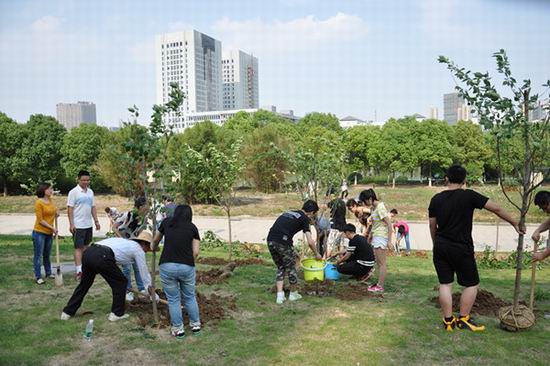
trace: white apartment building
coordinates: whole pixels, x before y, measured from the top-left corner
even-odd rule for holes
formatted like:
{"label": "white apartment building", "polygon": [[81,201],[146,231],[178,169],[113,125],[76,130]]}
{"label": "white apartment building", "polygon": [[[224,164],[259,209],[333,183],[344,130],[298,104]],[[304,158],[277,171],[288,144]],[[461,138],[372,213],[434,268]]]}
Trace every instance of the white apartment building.
{"label": "white apartment building", "polygon": [[223,51],[222,61],[223,79],[223,109],[227,110],[259,108],[259,98],[258,59],[240,50]]}
{"label": "white apartment building", "polygon": [[58,103],[56,106],[56,113],[58,122],[63,125],[67,129],[77,127],[84,123],[92,124],[96,124],[96,107],[94,103],[82,101],[78,101],[77,103]]}
{"label": "white apartment building", "polygon": [[186,97],[178,115],[173,114],[168,117],[168,123],[173,123],[176,128],[182,128],[185,114],[222,110],[222,59],[221,42],[195,30],[191,30],[157,35],[156,40],[156,99],[158,104],[165,103],[169,100],[170,83],[177,82],[184,93]]}
{"label": "white apartment building", "polygon": [[469,114],[467,106],[463,98],[457,93],[449,93],[444,95],[444,119],[447,123],[452,125],[456,124],[460,120],[465,120],[469,118]]}
{"label": "white apartment building", "polygon": [[347,116],[339,120],[339,123],[342,128],[349,128],[357,126],[371,124],[369,123],[353,116]]}

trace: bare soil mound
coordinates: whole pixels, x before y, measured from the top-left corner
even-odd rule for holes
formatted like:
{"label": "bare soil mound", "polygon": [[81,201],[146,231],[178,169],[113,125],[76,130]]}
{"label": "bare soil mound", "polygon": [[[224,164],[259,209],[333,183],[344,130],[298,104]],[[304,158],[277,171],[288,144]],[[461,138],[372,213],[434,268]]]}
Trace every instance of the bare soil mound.
{"label": "bare soil mound", "polygon": [[[197,292],[196,295],[199,308],[201,324],[213,323],[226,318],[230,317],[230,312],[237,310],[235,296],[222,296],[215,294],[207,296]],[[129,313],[137,317],[138,324],[143,327],[154,326],[154,320],[151,303],[135,300],[128,304],[127,308]],[[157,305],[160,321],[160,327],[170,327],[170,318],[167,304],[159,302]],[[156,289],[157,293],[162,300],[166,300],[166,296],[162,290]],[[187,314],[183,308],[185,325],[188,322]],[[181,303],[183,304],[183,298]]]}
{"label": "bare soil mound", "polygon": [[[484,290],[480,289],[477,295],[476,300],[472,308],[472,313],[476,313],[480,315],[489,316],[493,316],[497,315],[500,308],[510,304],[499,298],[489,291]],[[460,300],[461,293],[456,291],[453,295],[453,312],[459,312]],[[436,297],[431,298],[431,302],[433,302],[439,308],[439,299],[436,295]]]}

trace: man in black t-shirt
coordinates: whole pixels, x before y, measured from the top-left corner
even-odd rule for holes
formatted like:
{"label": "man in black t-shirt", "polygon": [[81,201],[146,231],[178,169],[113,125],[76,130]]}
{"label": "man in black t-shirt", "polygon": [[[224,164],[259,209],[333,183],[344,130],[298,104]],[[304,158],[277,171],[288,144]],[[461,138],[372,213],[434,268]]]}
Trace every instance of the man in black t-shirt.
{"label": "man in black t-shirt", "polygon": [[[472,236],[472,227],[473,213],[475,209],[487,209],[512,225],[518,233],[525,233],[525,228],[520,228],[517,220],[488,198],[472,190],[462,188],[466,179],[466,170],[458,165],[454,165],[449,168],[447,173],[448,185],[447,189],[433,196],[429,206],[429,221],[430,231],[433,243],[433,260],[440,284],[439,291],[439,298],[444,317],[443,322],[444,327],[447,331],[451,331],[456,327],[476,331],[483,331],[485,327],[477,324],[472,321],[469,314],[477,296],[479,277],[474,255],[474,248]],[[452,313],[452,285],[456,272],[458,284],[465,287],[460,302],[460,313],[457,319]]]}
{"label": "man in black t-shirt", "polygon": [[359,280],[366,282],[370,277],[372,273],[372,269],[375,263],[375,258],[373,249],[371,245],[365,237],[360,235],[356,234],[356,227],[352,224],[347,224],[344,228],[344,234],[349,241],[345,254],[338,259],[336,263],[338,272],[344,274],[353,276]]}
{"label": "man in black t-shirt", "polygon": [[291,291],[289,297],[290,302],[298,300],[302,297],[296,290],[297,279],[296,266],[296,255],[293,245],[293,238],[295,234],[301,230],[305,233],[309,246],[314,253],[317,259],[322,258],[318,252],[310,231],[310,219],[313,219],[319,208],[315,201],[309,200],[303,204],[302,210],[294,210],[288,211],[279,216],[270,230],[267,238],[268,248],[271,254],[273,260],[277,267],[276,283],[277,291],[277,295],[276,304],[282,304],[285,300],[285,296],[283,290],[284,279],[285,273],[288,277]]}

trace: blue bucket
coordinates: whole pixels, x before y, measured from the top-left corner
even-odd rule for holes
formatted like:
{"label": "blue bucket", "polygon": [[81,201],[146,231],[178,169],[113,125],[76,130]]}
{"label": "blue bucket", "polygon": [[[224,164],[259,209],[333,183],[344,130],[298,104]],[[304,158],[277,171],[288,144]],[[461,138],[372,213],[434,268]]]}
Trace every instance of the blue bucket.
{"label": "blue bucket", "polygon": [[337,270],[337,269],[336,265],[329,263],[328,263],[325,268],[325,279],[337,281],[340,277],[340,273]]}

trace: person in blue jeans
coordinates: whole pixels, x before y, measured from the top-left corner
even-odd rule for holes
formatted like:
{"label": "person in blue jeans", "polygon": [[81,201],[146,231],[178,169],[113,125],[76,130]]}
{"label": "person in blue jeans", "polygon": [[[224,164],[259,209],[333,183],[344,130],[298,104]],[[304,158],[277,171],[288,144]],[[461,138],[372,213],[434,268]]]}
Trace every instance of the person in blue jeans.
{"label": "person in blue jeans", "polygon": [[131,277],[131,269],[133,268],[134,272],[135,280],[137,288],[142,293],[146,294],[145,288],[136,262],[132,262],[132,265],[122,265],[122,271],[124,275],[128,280],[126,289],[127,287],[126,301],[134,301],[134,295],[130,291],[133,287]]}
{"label": "person in blue jeans", "polygon": [[154,238],[153,247],[155,251],[164,236],[164,245],[159,261],[160,279],[167,298],[171,322],[171,334],[180,340],[185,336],[181,303],[181,298],[183,294],[185,309],[189,317],[189,325],[194,335],[199,334],[201,327],[198,304],[196,298],[195,287],[196,283],[195,260],[199,253],[200,237],[197,227],[192,222],[192,208],[187,205],[179,205],[175,208],[174,215],[163,220]]}
{"label": "person in blue jeans", "polygon": [[34,250],[33,263],[35,279],[36,283],[40,285],[46,283],[42,278],[41,272],[42,260],[44,266],[46,278],[53,278],[50,257],[52,245],[52,239],[53,235],[57,235],[57,230],[54,225],[54,221],[57,215],[57,210],[53,202],[53,189],[51,184],[45,182],[39,184],[36,191],[37,199],[35,203],[35,216],[36,214],[35,224],[32,233],[33,248]]}

